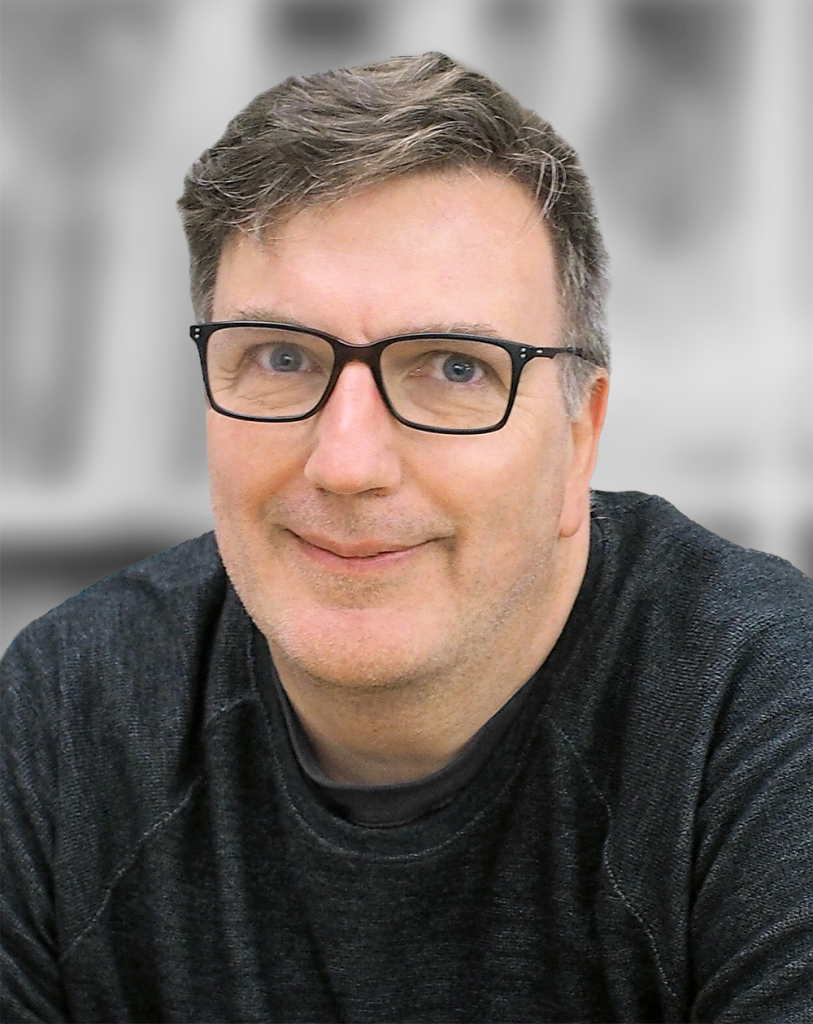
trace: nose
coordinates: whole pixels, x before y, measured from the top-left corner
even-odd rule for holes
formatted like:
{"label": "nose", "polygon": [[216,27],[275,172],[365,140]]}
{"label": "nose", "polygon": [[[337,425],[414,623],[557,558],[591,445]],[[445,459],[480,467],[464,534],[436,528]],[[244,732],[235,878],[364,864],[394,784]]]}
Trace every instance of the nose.
{"label": "nose", "polygon": [[314,444],[305,466],[305,477],[314,486],[331,493],[348,495],[374,491],[391,493],[401,482],[401,460],[395,449],[397,423],[389,412],[379,392],[370,368],[358,362],[351,362],[344,367],[327,404],[314,419]]}

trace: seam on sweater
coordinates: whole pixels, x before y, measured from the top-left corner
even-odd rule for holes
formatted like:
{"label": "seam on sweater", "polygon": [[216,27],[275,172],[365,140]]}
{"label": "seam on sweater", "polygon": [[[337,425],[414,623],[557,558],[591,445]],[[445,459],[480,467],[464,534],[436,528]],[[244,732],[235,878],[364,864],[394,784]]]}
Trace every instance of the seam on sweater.
{"label": "seam on sweater", "polygon": [[384,860],[388,862],[407,862],[432,857],[454,844],[459,838],[472,829],[489,813],[494,802],[499,799],[504,789],[513,782],[513,772],[508,781],[500,788],[492,801],[439,843],[413,852],[396,854],[373,850],[356,850],[350,849],[327,838],[314,829],[301,813],[292,798],[285,781],[281,782],[289,807],[303,830],[307,833],[320,845],[336,853],[351,859],[367,859]]}
{"label": "seam on sweater", "polygon": [[[651,944],[657,970],[666,988],[676,1002],[680,1004],[680,998],[671,984],[664,968],[655,938],[641,915],[618,881],[611,865],[608,850],[608,844],[605,844],[602,857],[613,889],[624,905],[639,924]],[[557,732],[567,745],[587,780],[590,787],[604,808],[613,831],[615,823],[610,806],[577,751],[575,744],[563,729],[555,722],[551,720],[550,725]]]}
{"label": "seam on sweater", "polygon": [[205,731],[212,727],[218,719],[232,711],[232,710],[244,702],[255,703],[259,700],[259,693],[247,692],[223,705],[215,710],[210,715],[204,722],[203,729]]}
{"label": "seam on sweater", "polygon": [[[121,880],[135,864],[141,851],[164,826],[185,809],[204,777],[202,771],[193,779],[184,795],[175,806],[164,814],[137,839],[131,853],[115,873],[105,889],[98,908],[87,924],[70,943],[59,958],[60,965],[64,964],[74,950],[96,925],[106,909],[116,887]],[[254,696],[248,693],[215,710],[205,722],[203,728],[205,733],[221,717],[246,701],[254,702]]]}
{"label": "seam on sweater", "polygon": [[166,813],[138,838],[131,854],[115,874],[105,890],[98,908],[82,931],[73,939],[59,959],[60,965],[64,964],[77,945],[82,941],[98,922],[110,901],[113,892],[118,883],[135,863],[142,848],[156,832],[185,808],[203,778],[202,773],[192,781],[186,793],[176,806]]}

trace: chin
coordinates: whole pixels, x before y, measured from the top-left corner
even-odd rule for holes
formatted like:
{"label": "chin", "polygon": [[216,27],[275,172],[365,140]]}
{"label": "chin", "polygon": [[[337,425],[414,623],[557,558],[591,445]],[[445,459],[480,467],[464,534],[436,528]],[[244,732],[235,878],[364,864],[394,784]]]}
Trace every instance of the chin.
{"label": "chin", "polygon": [[349,609],[342,612],[321,610],[312,615],[295,614],[271,621],[267,617],[257,624],[268,641],[274,660],[310,677],[315,682],[330,686],[357,689],[376,689],[399,688],[435,674],[443,659],[438,657],[431,638],[417,623],[404,621],[404,616]]}

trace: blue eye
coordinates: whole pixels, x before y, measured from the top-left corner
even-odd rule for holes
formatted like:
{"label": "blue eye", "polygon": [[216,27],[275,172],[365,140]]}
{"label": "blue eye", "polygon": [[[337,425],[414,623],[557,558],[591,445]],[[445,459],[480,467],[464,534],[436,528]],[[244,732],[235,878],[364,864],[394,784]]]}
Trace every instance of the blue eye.
{"label": "blue eye", "polygon": [[273,371],[285,373],[295,372],[301,369],[304,361],[302,348],[294,345],[279,344],[273,346],[267,354],[266,358],[268,364]]}
{"label": "blue eye", "polygon": [[478,367],[475,361],[456,354],[452,354],[447,356],[442,365],[442,371],[447,380],[454,383],[467,383],[471,381],[477,372]]}

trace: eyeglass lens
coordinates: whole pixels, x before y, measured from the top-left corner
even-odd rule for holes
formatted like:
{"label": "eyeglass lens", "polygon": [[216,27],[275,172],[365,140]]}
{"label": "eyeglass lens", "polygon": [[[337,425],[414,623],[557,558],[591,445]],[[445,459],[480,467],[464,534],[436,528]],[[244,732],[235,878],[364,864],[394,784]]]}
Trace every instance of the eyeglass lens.
{"label": "eyeglass lens", "polygon": [[[503,418],[508,404],[512,377],[512,361],[508,351],[484,341],[452,340],[428,336],[415,340],[397,340],[384,349],[381,358],[381,375],[388,400],[399,416],[417,425],[450,429],[479,429],[495,425]],[[319,403],[327,388],[334,365],[334,350],[325,339],[309,334],[259,326],[220,327],[210,336],[207,353],[207,368],[212,398],[223,410],[245,416],[275,418],[304,417]]]}

